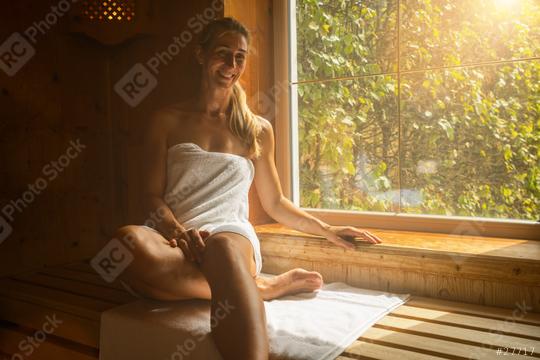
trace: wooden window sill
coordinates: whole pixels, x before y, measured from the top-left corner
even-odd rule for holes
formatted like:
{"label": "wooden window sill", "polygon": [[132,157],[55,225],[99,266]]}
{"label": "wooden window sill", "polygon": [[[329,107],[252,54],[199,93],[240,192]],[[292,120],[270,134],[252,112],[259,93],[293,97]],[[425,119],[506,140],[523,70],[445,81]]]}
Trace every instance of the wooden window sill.
{"label": "wooden window sill", "polygon": [[326,282],[343,281],[357,286],[395,292],[407,292],[415,295],[511,308],[519,301],[524,301],[532,306],[536,312],[540,312],[540,241],[530,240],[469,236],[434,233],[368,229],[383,240],[382,244],[370,244],[364,241],[356,241],[357,250],[345,250],[320,237],[299,232],[276,223],[255,226],[260,241],[263,258],[263,272],[278,273],[297,266],[322,272]]}

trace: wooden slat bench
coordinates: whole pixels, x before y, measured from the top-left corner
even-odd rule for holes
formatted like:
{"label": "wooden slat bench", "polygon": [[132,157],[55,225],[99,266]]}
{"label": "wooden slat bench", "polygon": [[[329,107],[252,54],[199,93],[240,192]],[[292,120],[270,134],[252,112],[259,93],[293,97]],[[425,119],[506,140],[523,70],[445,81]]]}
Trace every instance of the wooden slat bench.
{"label": "wooden slat bench", "polygon": [[[528,313],[522,318],[518,318],[513,310],[417,297],[413,297],[408,303],[382,319],[346,350],[338,359],[344,360],[359,359],[458,359],[478,358],[489,359],[497,358],[497,349],[511,353],[515,347],[513,359],[540,358],[540,314]],[[99,320],[102,312],[119,305],[136,300],[118,284],[105,282],[87,263],[76,263],[41,270],[33,273],[0,279],[0,355],[11,360],[12,354],[21,353],[17,346],[28,336],[33,336],[43,325],[48,317],[54,316],[62,322],[32,354],[32,359],[78,360],[97,359],[99,355]]]}

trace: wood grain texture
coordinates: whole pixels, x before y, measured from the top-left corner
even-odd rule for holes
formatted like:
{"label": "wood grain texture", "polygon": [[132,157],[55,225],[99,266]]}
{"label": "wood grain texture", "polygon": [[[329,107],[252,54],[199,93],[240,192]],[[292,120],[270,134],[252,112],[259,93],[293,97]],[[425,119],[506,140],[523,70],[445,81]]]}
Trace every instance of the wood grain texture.
{"label": "wood grain texture", "polygon": [[356,250],[347,250],[340,248],[320,237],[303,233],[275,224],[256,226],[261,245],[264,272],[280,273],[295,267],[309,266],[309,269],[319,271],[327,282],[342,281],[357,286],[391,292],[402,293],[484,305],[492,305],[512,309],[523,304],[533,312],[540,312],[539,292],[540,288],[540,261],[538,257],[540,243],[528,240],[472,237],[428,233],[392,231],[376,229],[368,229],[384,240],[382,244],[375,245],[356,240]]}
{"label": "wood grain texture", "polygon": [[[498,347],[518,346],[527,347],[528,351],[534,346],[540,346],[540,314],[527,313],[522,316],[514,310],[413,296],[409,301],[378,321],[340,355],[339,359],[422,359],[429,360],[443,358],[461,359],[465,358],[492,359]],[[43,350],[43,358],[67,359],[96,359],[99,345],[99,321],[101,313],[122,303],[133,301],[127,293],[108,284],[96,274],[86,261],[45,269],[39,272],[22,274],[13,279],[3,279],[0,283],[0,340],[0,352],[7,354],[13,353],[23,336],[30,335],[42,326],[45,315],[56,314],[63,322]],[[297,260],[304,268],[316,268],[320,265],[307,261],[281,257],[277,264],[293,265]],[[338,263],[328,269],[330,277],[337,276],[348,267]],[[364,269],[365,277],[372,277],[372,269]],[[382,286],[381,279],[377,278],[370,285]],[[272,260],[264,265],[273,267]],[[512,355],[518,358],[526,358],[522,355]],[[42,358],[36,354],[36,359]]]}

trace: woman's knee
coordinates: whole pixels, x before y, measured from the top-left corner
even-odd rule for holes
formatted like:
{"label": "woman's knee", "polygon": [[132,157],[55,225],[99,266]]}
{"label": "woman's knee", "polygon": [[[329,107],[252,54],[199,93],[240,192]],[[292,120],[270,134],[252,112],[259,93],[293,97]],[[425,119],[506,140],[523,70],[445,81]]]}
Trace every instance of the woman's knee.
{"label": "woman's knee", "polygon": [[117,229],[114,238],[122,244],[124,248],[123,250],[129,252],[130,262],[128,266],[132,270],[136,268],[145,267],[151,264],[154,256],[149,241],[148,236],[145,236],[144,229],[136,225],[127,225]]}
{"label": "woman's knee", "polygon": [[[250,269],[250,259],[251,253],[250,248],[251,244],[247,243],[242,242],[242,239],[236,238],[227,234],[219,233],[209,237],[206,241],[205,260],[208,260],[213,263],[222,263],[228,268],[232,268],[239,265],[246,266],[249,271]],[[236,237],[240,237],[242,235],[236,235]],[[250,241],[246,239],[246,242]]]}
{"label": "woman's knee", "polygon": [[137,253],[144,253],[147,240],[141,231],[140,226],[134,225],[126,225],[119,228],[115,233],[114,238],[120,241],[130,252]]}

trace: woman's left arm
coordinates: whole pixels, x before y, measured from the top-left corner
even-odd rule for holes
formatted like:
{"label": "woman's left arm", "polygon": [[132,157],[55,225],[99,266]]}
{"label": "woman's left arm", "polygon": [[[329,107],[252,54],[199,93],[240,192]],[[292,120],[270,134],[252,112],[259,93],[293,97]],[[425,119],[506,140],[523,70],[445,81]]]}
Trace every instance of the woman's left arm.
{"label": "woman's left arm", "polygon": [[260,137],[262,149],[260,157],[254,160],[255,172],[255,176],[254,180],[262,206],[268,215],[278,222],[293,229],[307,233],[322,236],[326,238],[337,245],[347,249],[354,249],[354,245],[343,238],[359,237],[372,243],[381,243],[379,238],[367,231],[350,226],[335,226],[329,225],[304,211],[296,206],[283,195],[274,159],[275,143],[272,125],[267,120],[260,118],[263,123],[263,130]]}

